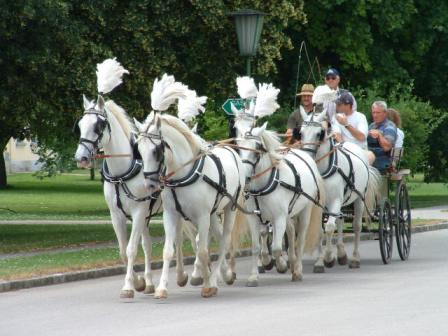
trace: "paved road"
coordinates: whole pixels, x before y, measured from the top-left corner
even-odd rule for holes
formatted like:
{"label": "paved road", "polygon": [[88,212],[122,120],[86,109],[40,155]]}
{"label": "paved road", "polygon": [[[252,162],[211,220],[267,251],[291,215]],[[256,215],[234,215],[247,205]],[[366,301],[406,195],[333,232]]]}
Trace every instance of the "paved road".
{"label": "paved road", "polygon": [[311,260],[307,260],[304,281],[300,283],[290,283],[290,276],[271,273],[263,275],[258,288],[246,288],[244,279],[247,275],[248,258],[239,260],[239,278],[233,287],[223,286],[216,298],[202,300],[197,287],[176,288],[173,273],[170,285],[170,297],[165,301],[158,301],[149,296],[137,295],[133,302],[123,302],[118,299],[122,276],[31,289],[0,294],[0,336],[37,335],[159,335],[205,335],[209,336],[220,335],[339,335],[407,335],[446,335],[448,324],[448,229],[414,235],[412,254],[409,261],[401,263],[396,256],[391,265],[381,265],[376,241],[363,242],[361,248],[363,260],[361,270],[350,270],[339,265],[323,274],[311,274]]}
{"label": "paved road", "polygon": [[425,208],[421,208],[413,209],[412,212],[412,218],[415,219],[419,218],[420,219],[437,219],[448,220],[448,205],[444,205],[442,206],[437,206]]}

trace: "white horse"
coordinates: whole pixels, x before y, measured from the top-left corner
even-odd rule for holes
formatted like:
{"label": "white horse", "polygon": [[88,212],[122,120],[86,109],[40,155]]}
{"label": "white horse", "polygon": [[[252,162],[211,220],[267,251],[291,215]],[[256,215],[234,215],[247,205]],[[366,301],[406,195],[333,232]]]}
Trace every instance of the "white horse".
{"label": "white horse", "polygon": [[[248,178],[249,198],[245,203],[260,211],[260,217],[250,216],[245,216],[249,222],[252,236],[252,267],[250,276],[248,280],[248,286],[258,286],[258,269],[257,264],[260,253],[260,228],[270,222],[273,228],[272,252],[275,259],[277,270],[281,273],[287,272],[287,264],[282,255],[282,243],[285,232],[287,230],[289,246],[288,253],[292,276],[292,281],[302,281],[303,274],[302,259],[304,251],[311,251],[318,244],[321,230],[322,208],[315,204],[322,203],[324,199],[322,181],[315,163],[307,154],[297,150],[286,151],[284,155],[279,153],[281,144],[274,132],[266,131],[266,123],[260,127],[254,127],[254,119],[241,112],[236,117],[237,143],[240,148],[240,155],[246,168],[246,174]],[[267,265],[270,261],[268,252],[263,244],[262,256],[263,264]]]}
{"label": "white horse", "polygon": [[[188,219],[198,227],[197,254],[204,283],[201,293],[203,297],[210,297],[217,294],[219,274],[230,284],[234,281],[231,269],[227,268],[225,261],[225,255],[229,248],[231,241],[231,234],[235,218],[234,204],[229,197],[235,201],[239,200],[244,182],[243,165],[237,153],[229,148],[214,148],[210,150],[206,147],[204,142],[199,140],[183,122],[177,118],[169,115],[162,115],[152,112],[147,118],[143,124],[136,124],[139,131],[138,148],[142,155],[146,180],[145,185],[151,194],[159,191],[162,179],[164,187],[162,194],[164,213],[165,242],[163,254],[163,268],[160,282],[155,293],[155,298],[165,298],[169,295],[167,290],[169,265],[174,253],[173,245],[176,238],[176,245],[180,244],[179,237],[182,225],[181,218]],[[223,213],[222,235],[220,241],[218,260],[211,273],[209,267],[208,239],[211,222],[217,226],[218,218],[217,213]],[[178,276],[183,270],[178,270]]]}
{"label": "white horse", "polygon": [[[75,158],[79,165],[84,168],[90,166],[91,160],[99,148],[103,148],[106,157],[102,173],[105,180],[104,185],[104,194],[110,213],[114,230],[118,240],[121,258],[127,265],[126,277],[120,296],[122,298],[133,298],[135,289],[148,294],[155,292],[151,274],[151,257],[152,243],[147,226],[151,215],[161,211],[161,202],[156,195],[149,196],[144,186],[144,179],[141,161],[136,159],[133,146],[133,132],[137,131],[133,123],[124,110],[111,100],[105,102],[101,94],[96,102],[87,100],[84,96],[84,114],[78,124],[80,131],[80,139]],[[144,279],[136,275],[133,268],[136,258],[140,237],[145,255],[145,266]],[[128,244],[126,220],[128,216],[132,217],[132,230]]]}
{"label": "white horse", "polygon": [[332,238],[337,225],[338,234],[337,247],[338,264],[344,265],[348,262],[343,240],[343,225],[341,207],[354,203],[354,217],[353,221],[354,235],[354,246],[352,258],[349,263],[349,268],[360,268],[359,246],[363,212],[365,208],[371,210],[374,204],[376,195],[378,191],[380,175],[376,169],[369,165],[366,153],[363,149],[356,145],[351,143],[335,144],[332,137],[326,135],[326,130],[322,123],[326,114],[326,110],[317,115],[312,114],[308,116],[302,111],[303,124],[300,131],[302,147],[307,152],[316,160],[318,169],[324,181],[326,197],[326,206],[329,216],[328,220],[325,225],[326,243],[324,257],[322,249],[322,241],[319,250],[319,257],[314,266],[314,272],[319,273],[324,272],[324,266],[333,267],[335,263]]}

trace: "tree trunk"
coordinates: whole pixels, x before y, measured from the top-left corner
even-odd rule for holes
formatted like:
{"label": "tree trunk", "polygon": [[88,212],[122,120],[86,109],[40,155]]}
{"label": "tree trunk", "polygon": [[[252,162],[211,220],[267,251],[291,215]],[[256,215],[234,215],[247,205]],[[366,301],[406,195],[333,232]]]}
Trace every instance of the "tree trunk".
{"label": "tree trunk", "polygon": [[6,166],[4,158],[4,151],[10,137],[0,137],[0,146],[1,150],[0,165],[0,189],[4,189],[7,187],[7,183]]}

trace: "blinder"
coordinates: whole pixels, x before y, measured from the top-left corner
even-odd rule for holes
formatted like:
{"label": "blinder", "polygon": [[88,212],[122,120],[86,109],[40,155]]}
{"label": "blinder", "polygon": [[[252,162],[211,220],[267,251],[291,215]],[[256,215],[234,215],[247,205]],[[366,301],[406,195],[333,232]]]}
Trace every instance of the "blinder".
{"label": "blinder", "polygon": [[319,141],[323,141],[325,137],[326,132],[324,131],[326,130],[322,129],[319,136]]}
{"label": "blinder", "polygon": [[301,140],[301,133],[299,128],[294,128],[293,131],[293,139],[299,141]]}

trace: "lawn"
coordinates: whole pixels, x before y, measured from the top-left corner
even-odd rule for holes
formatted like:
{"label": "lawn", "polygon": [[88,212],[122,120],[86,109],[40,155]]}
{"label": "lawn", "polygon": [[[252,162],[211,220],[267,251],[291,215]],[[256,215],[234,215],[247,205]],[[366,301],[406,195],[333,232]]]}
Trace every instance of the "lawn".
{"label": "lawn", "polygon": [[407,184],[411,200],[411,208],[417,208],[428,207],[440,205],[448,205],[448,185],[444,183],[427,183],[423,182],[423,176],[420,174],[416,174],[413,178],[409,178]]}
{"label": "lawn", "polygon": [[[85,225],[38,225],[0,225],[0,254],[41,251],[49,249],[90,245],[102,243],[116,242],[116,237],[111,224]],[[150,226],[150,233],[152,237],[162,237],[164,233],[162,224],[154,224]],[[131,225],[128,225],[128,233],[131,229]]]}

